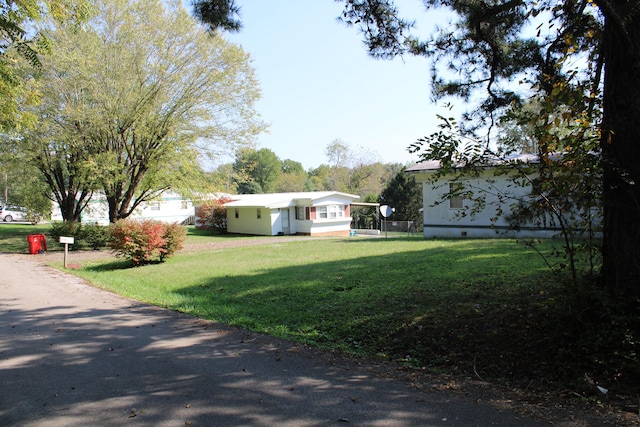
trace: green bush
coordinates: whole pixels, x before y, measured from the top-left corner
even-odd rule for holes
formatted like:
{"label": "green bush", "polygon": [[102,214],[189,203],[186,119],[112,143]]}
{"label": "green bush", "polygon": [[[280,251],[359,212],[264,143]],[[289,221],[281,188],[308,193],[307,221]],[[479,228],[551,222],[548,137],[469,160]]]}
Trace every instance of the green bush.
{"label": "green bush", "polygon": [[110,233],[110,228],[107,226],[103,226],[96,224],[90,225],[83,225],[81,235],[82,240],[92,249],[96,250],[107,247],[109,239]]}
{"label": "green bush", "polygon": [[161,262],[172,255],[181,248],[186,237],[186,230],[177,224],[169,224],[154,220],[133,220],[125,219],[111,225],[110,236],[108,244],[118,255],[132,261],[134,265],[148,264],[157,258]]}
{"label": "green bush", "polygon": [[95,250],[106,247],[109,237],[109,227],[95,224],[91,225],[86,225],[76,222],[56,222],[52,224],[49,234],[54,241],[58,243],[60,236],[70,237],[74,237],[74,244],[68,247],[72,250],[78,250],[88,248],[95,249]]}

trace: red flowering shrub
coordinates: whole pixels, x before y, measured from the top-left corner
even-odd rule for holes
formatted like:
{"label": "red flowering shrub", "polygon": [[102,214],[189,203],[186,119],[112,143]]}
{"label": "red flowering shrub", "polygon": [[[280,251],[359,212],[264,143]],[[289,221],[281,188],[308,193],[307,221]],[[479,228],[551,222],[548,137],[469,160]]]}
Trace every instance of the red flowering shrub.
{"label": "red flowering shrub", "polygon": [[170,224],[165,224],[165,228],[164,237],[165,242],[164,251],[160,255],[160,260],[164,262],[164,259],[169,257],[179,250],[183,248],[183,243],[186,237],[186,229],[177,223],[172,223]]}
{"label": "red flowering shrub", "polygon": [[157,258],[163,261],[181,248],[186,237],[186,232],[179,224],[169,224],[154,220],[135,220],[125,219],[112,224],[109,243],[109,247],[119,256],[129,259],[136,265],[146,264]]}
{"label": "red flowering shrub", "polygon": [[225,204],[233,200],[226,197],[222,197],[217,199],[207,201],[198,207],[198,215],[200,219],[201,228],[209,230],[216,230],[222,233],[226,233],[227,229],[227,221]]}

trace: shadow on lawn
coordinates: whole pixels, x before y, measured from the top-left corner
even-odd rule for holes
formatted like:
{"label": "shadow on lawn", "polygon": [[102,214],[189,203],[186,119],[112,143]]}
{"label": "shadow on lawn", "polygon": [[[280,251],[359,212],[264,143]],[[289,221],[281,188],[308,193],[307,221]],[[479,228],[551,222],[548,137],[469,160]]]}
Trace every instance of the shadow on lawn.
{"label": "shadow on lawn", "polygon": [[[170,308],[255,330],[324,347],[384,358],[406,364],[539,390],[570,389],[587,397],[596,395],[584,380],[585,373],[611,390],[611,395],[636,390],[639,378],[637,360],[628,356],[638,353],[639,345],[632,341],[622,344],[626,335],[624,324],[613,328],[606,313],[585,313],[581,318],[570,311],[571,299],[564,284],[542,266],[533,273],[515,267],[533,262],[538,257],[526,251],[509,250],[500,242],[483,242],[482,248],[472,241],[457,243],[454,250],[446,246],[374,257],[364,251],[360,257],[338,261],[288,265],[263,271],[209,278],[196,285],[188,285],[174,291],[181,301]],[[356,239],[336,243],[336,249],[353,244]],[[587,322],[584,318],[595,314],[599,317]]]}
{"label": "shadow on lawn", "polygon": [[[103,272],[132,269],[137,267],[130,261],[126,260],[119,260],[97,264],[84,267],[83,268],[88,271]],[[160,263],[156,262],[154,263],[150,263],[149,265]]]}
{"label": "shadow on lawn", "polygon": [[176,292],[197,307],[215,306],[224,308],[242,326],[322,346],[371,355],[375,354],[408,364],[541,390],[569,387],[581,395],[598,397],[585,381],[585,374],[612,389],[612,393],[633,391],[640,379],[636,357],[640,346],[626,338],[625,326],[610,327],[611,318],[596,309],[579,314],[571,312],[572,299],[563,282],[542,268],[533,275],[513,268],[519,263],[536,262],[530,257],[537,257],[522,251],[489,252],[470,241],[456,246],[455,252],[445,247],[383,256],[364,256],[346,261],[287,266],[255,274],[213,278],[201,285],[185,287]]}

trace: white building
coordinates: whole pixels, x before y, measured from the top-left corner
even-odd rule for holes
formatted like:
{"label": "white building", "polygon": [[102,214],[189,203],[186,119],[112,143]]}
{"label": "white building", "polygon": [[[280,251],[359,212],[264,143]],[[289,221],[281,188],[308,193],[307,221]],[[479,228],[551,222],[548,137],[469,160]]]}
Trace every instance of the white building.
{"label": "white building", "polygon": [[281,193],[240,195],[228,196],[234,200],[225,204],[227,216],[227,232],[232,233],[258,235],[291,235],[295,234],[317,236],[349,236],[351,220],[350,211],[350,204],[359,198],[359,196],[333,191]]}
{"label": "white building", "polygon": [[[523,179],[520,186],[508,175],[495,173],[494,167],[499,161],[488,165],[475,177],[455,178],[453,174],[443,176],[434,181],[434,176],[440,168],[440,162],[430,161],[417,164],[407,169],[407,173],[414,175],[417,182],[422,184],[424,238],[456,238],[465,237],[480,238],[501,236],[523,238],[550,238],[555,236],[562,230],[552,220],[542,221],[538,223],[520,224],[514,229],[508,220],[512,205],[530,197],[532,189]],[[484,198],[484,203],[480,208],[471,201],[461,196],[449,197],[467,190]],[[522,162],[537,162],[537,155],[523,155],[513,159]]]}
{"label": "white building", "polygon": [[[169,192],[165,192],[156,200],[142,203],[133,213],[129,218],[134,219],[152,219],[172,223],[181,223],[195,217],[195,208],[193,202],[185,199],[177,193]],[[109,225],[108,206],[105,197],[101,194],[94,194],[87,206],[83,211],[81,215],[81,221],[85,223],[105,225]],[[62,221],[62,215],[57,205],[52,212],[52,221]]]}

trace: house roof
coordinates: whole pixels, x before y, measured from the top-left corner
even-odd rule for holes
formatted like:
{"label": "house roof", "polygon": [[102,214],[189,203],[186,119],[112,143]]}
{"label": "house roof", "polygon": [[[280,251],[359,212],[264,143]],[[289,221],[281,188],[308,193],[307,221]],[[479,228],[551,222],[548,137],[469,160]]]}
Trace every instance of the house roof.
{"label": "house roof", "polygon": [[[537,154],[518,154],[516,155],[508,156],[504,158],[499,158],[487,159],[482,166],[488,167],[511,163],[537,163],[541,160]],[[429,172],[437,170],[441,168],[441,163],[438,161],[425,161],[417,164],[406,169],[406,172],[411,173]],[[560,155],[553,153],[549,155],[553,159],[557,159]],[[461,163],[454,164],[454,168],[459,168],[463,166],[462,162]]]}
{"label": "house roof", "polygon": [[263,207],[271,209],[275,209],[285,207],[296,206],[298,201],[305,201],[313,205],[313,202],[323,198],[336,197],[350,199],[351,201],[359,199],[359,196],[335,191],[318,191],[316,192],[271,193],[263,194],[253,194],[235,195],[229,196],[234,200],[225,204],[228,207]]}

